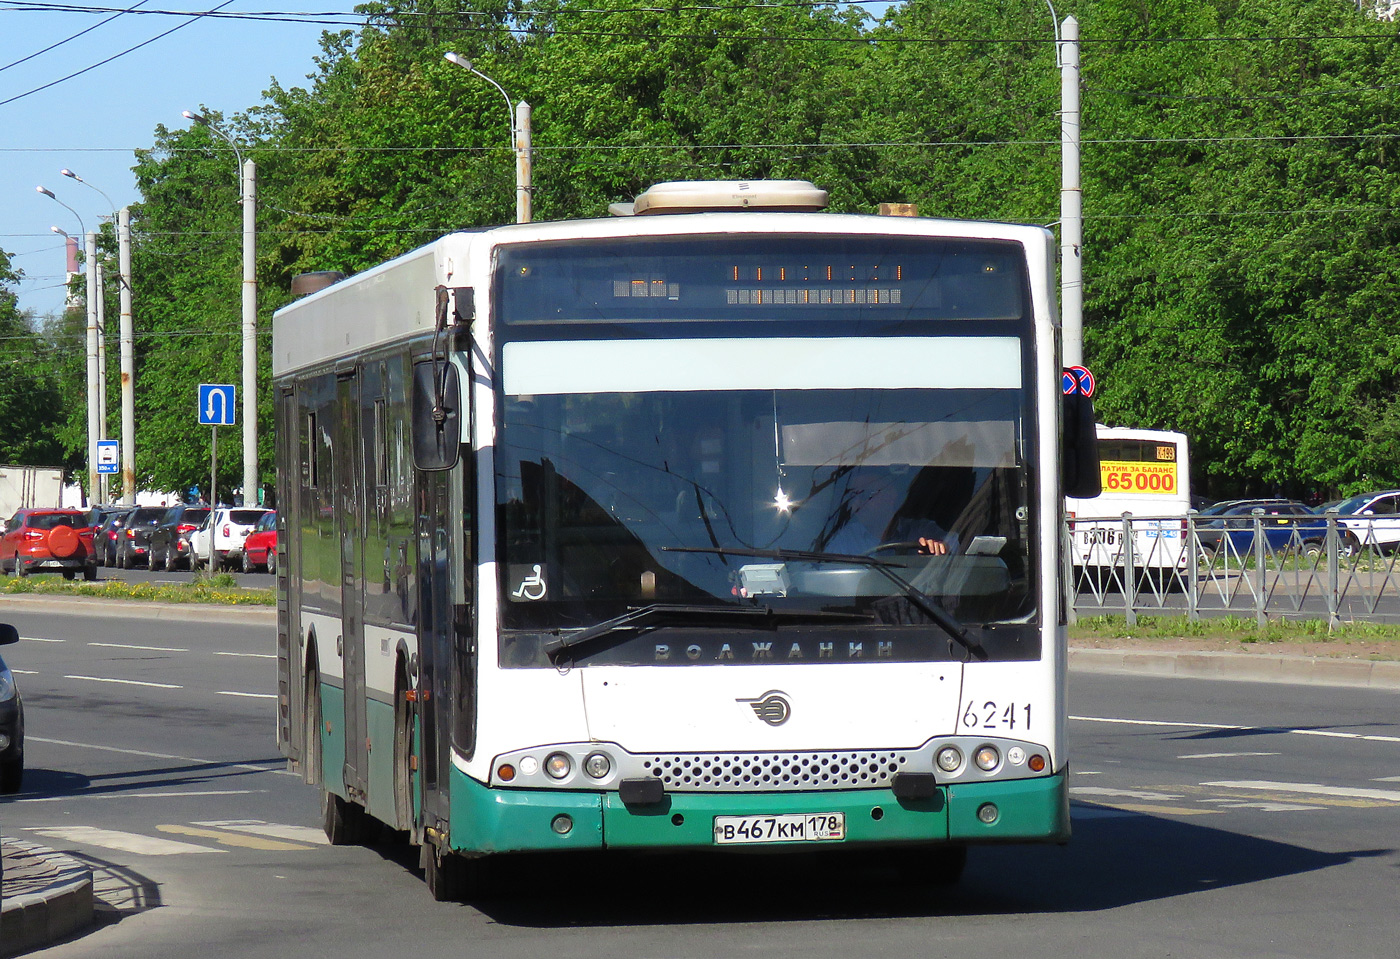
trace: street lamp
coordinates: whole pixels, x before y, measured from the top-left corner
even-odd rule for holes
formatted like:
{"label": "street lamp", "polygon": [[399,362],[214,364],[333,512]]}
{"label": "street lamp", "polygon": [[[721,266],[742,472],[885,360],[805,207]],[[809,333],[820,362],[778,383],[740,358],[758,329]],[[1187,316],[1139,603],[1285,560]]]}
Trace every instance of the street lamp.
{"label": "street lamp", "polygon": [[509,96],[499,83],[476,68],[471,61],[453,52],[447,52],[443,57],[448,61],[465,69],[489,83],[499,91],[506,102],[511,123],[511,138],[516,157],[516,223],[530,223],[532,214],[531,205],[531,106],[523,100],[513,105]]}
{"label": "street lamp", "polygon": [[[207,128],[226,141],[235,153],[241,175],[241,204],[243,208],[242,333],[243,496],[245,505],[258,505],[259,480],[257,442],[256,322],[257,318],[256,243],[256,168],[253,159],[244,160],[236,142],[203,115],[186,110],[183,117]],[[216,490],[211,490],[211,503],[217,502]]]}
{"label": "street lamp", "polygon": [[85,277],[87,328],[87,423],[88,495],[96,500],[100,484],[97,468],[97,442],[101,438],[98,355],[99,351],[99,335],[97,314],[96,235],[87,231],[80,215],[41,184],[36,190],[68,209],[77,218],[85,238]]}
{"label": "street lamp", "polygon": [[[122,503],[129,506],[135,503],[134,382],[134,334],[132,302],[129,208],[118,209],[109,195],[68,168],[63,168],[60,173],[98,192],[113,209],[112,218],[118,241],[119,291],[121,313],[119,325],[121,396]],[[100,416],[102,433],[107,431],[105,325],[99,316],[99,368]],[[105,486],[106,474],[102,478]]]}

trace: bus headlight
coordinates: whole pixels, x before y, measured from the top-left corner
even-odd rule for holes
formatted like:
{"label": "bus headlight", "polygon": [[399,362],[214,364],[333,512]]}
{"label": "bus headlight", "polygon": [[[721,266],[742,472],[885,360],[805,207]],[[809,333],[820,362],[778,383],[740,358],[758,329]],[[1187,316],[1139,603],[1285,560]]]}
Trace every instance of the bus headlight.
{"label": "bus headlight", "polygon": [[605,753],[597,752],[589,755],[584,762],[584,770],[591,778],[600,780],[606,778],[612,770],[612,761]]}
{"label": "bus headlight", "polygon": [[974,761],[979,768],[987,772],[995,770],[1000,763],[1000,754],[994,746],[988,745],[980,746],[974,756]]}
{"label": "bus headlight", "polygon": [[963,763],[962,753],[955,746],[946,746],[938,751],[936,758],[937,765],[942,771],[950,773],[956,771]]}
{"label": "bus headlight", "polygon": [[551,754],[545,759],[544,768],[549,776],[556,780],[562,780],[568,777],[572,771],[572,760],[566,753],[556,752]]}

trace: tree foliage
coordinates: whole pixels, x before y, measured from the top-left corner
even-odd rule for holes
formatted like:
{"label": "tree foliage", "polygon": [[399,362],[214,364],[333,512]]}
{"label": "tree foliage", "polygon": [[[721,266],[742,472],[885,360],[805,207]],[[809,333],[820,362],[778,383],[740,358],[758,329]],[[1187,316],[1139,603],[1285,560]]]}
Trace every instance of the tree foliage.
{"label": "tree foliage", "polygon": [[[666,178],[810,178],[831,191],[833,209],[870,213],[881,200],[917,202],[924,215],[1054,224],[1059,212],[1059,78],[1049,13],[1042,0],[907,0],[876,21],[851,6],[764,5],[644,7],[631,0],[414,0],[366,5],[364,29],[326,35],[306,86],[273,85],[263,102],[218,122],[258,164],[262,464],[271,480],[270,312],[286,300],[291,275],[317,269],[362,270],[452,230],[511,221],[515,178],[506,101],[490,83],[442,59],[452,49],[533,108],[535,218],[605,216],[607,206]],[[1159,0],[1083,0],[1070,6],[1083,32],[1086,353],[1101,381],[1100,417],[1117,424],[1182,428],[1194,439],[1196,483],[1217,494],[1400,485],[1400,341],[1395,329],[1400,52],[1394,26],[1369,19],[1343,0]],[[195,383],[239,380],[239,210],[233,151],[205,127],[161,129],[135,166],[144,201],[137,210],[138,465],[143,483],[178,489],[207,475],[207,436],[192,427]],[[237,481],[241,435],[220,434],[226,483]]]}

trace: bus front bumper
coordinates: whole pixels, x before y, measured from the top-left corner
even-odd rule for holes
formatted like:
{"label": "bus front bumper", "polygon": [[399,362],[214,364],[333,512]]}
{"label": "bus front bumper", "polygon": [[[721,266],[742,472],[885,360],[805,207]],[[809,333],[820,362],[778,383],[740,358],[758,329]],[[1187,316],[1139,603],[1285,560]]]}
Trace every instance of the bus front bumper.
{"label": "bus front bumper", "polygon": [[1060,842],[1070,837],[1067,772],[1045,777],[940,787],[934,797],[924,800],[900,800],[889,790],[765,793],[671,793],[656,805],[627,807],[615,793],[490,788],[452,769],[450,847],[469,854],[559,850],[724,848],[715,841],[715,817],[844,813],[845,840],[763,843],[762,848],[784,849],[937,843]]}

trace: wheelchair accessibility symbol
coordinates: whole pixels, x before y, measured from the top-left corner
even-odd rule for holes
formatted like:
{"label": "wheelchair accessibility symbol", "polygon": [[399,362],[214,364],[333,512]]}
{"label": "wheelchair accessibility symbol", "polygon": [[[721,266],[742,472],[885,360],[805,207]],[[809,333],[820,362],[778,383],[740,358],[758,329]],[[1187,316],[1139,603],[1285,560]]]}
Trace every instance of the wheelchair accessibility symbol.
{"label": "wheelchair accessibility symbol", "polygon": [[[512,591],[511,596],[514,600],[536,601],[544,598],[547,591],[547,586],[542,575],[542,564],[534,564],[530,572],[522,576],[516,588]],[[526,568],[522,566],[512,567],[512,579]]]}

